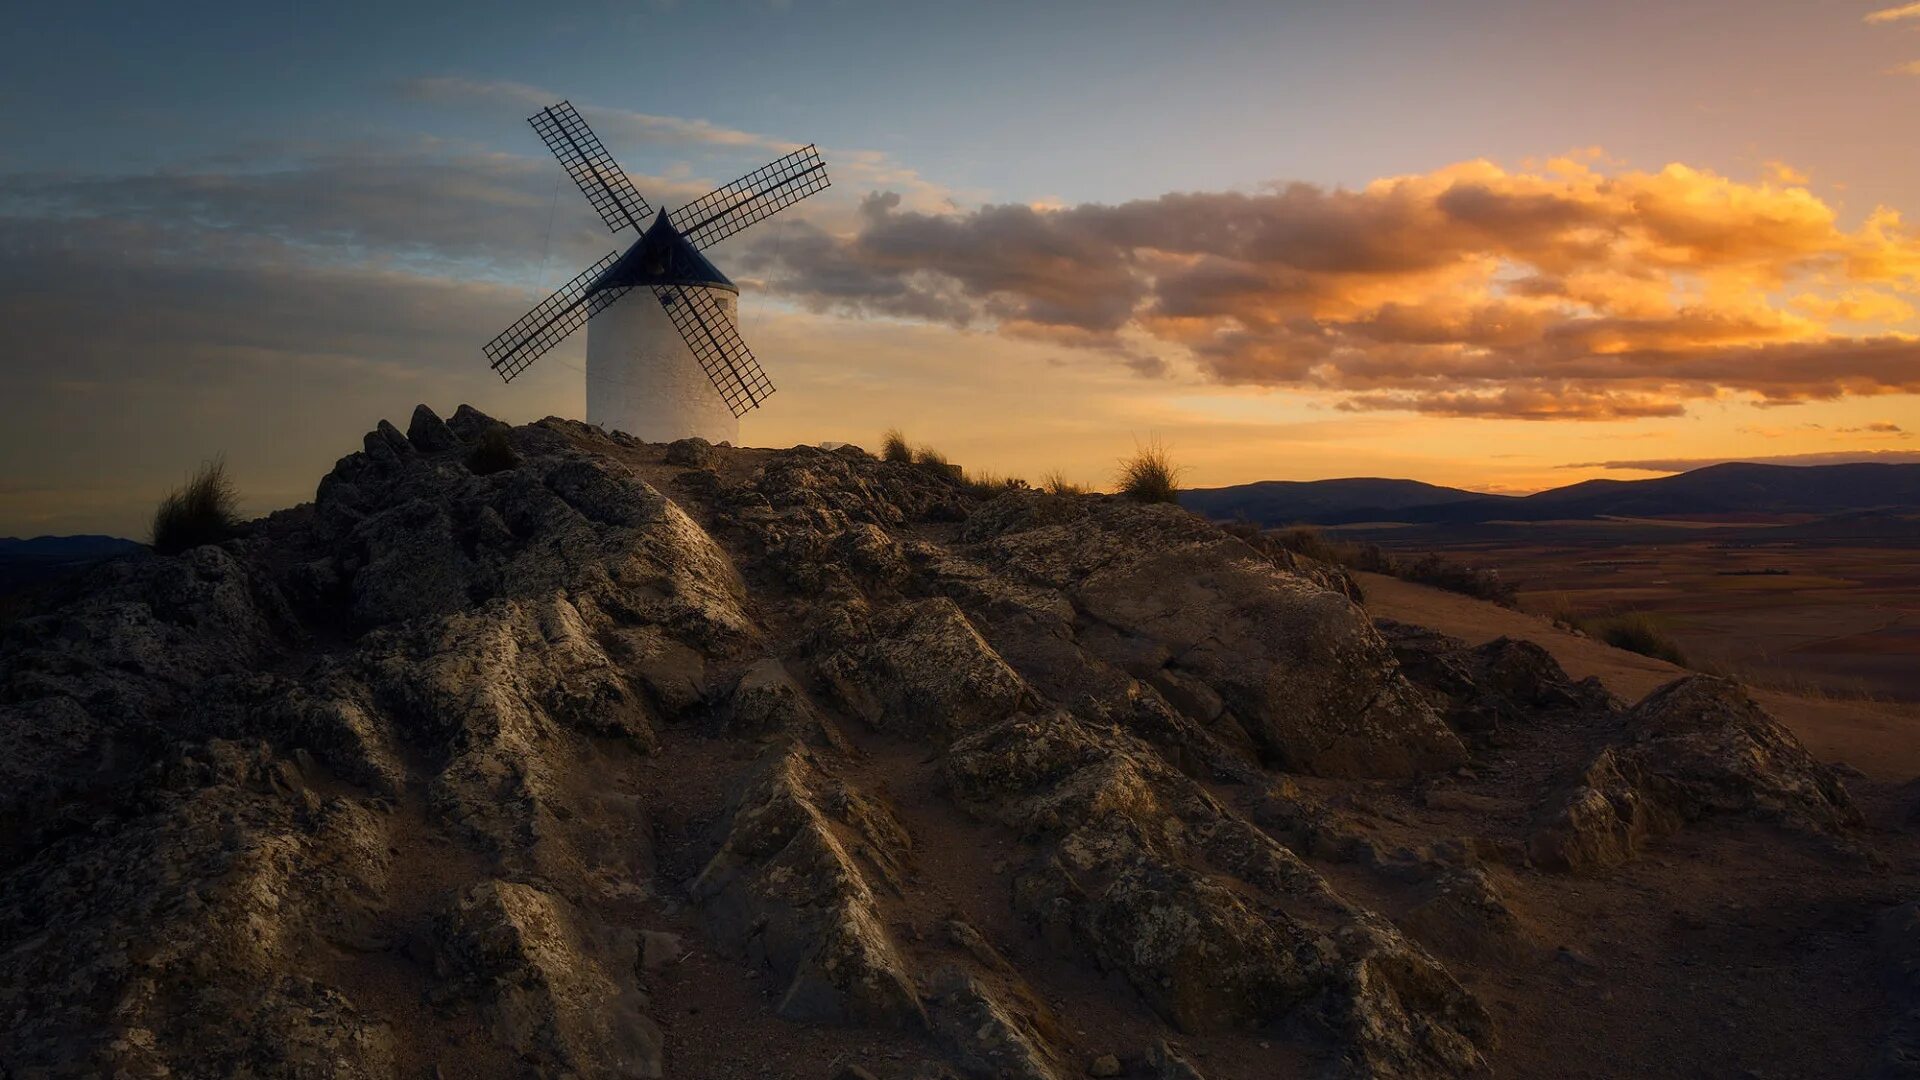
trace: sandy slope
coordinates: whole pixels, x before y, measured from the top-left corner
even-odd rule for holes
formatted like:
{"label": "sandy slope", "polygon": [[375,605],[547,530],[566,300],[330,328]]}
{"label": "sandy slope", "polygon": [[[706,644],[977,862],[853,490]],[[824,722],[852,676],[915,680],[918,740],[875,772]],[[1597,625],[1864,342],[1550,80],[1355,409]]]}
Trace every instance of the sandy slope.
{"label": "sandy slope", "polygon": [[[1615,693],[1631,701],[1685,672],[1674,665],[1614,648],[1560,628],[1541,617],[1383,575],[1359,573],[1368,608],[1376,615],[1435,628],[1477,644],[1504,635],[1533,641],[1547,648],[1574,677],[1596,675]],[[1843,762],[1880,781],[1896,783],[1920,777],[1920,708],[1909,704],[1820,699],[1777,691],[1756,690],[1753,696],[1797,734],[1815,755],[1827,761]]]}

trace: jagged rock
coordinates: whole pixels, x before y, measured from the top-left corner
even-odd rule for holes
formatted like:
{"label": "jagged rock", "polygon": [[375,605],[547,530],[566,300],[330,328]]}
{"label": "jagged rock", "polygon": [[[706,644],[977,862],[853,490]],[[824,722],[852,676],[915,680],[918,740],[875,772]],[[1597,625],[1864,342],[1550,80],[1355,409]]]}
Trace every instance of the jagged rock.
{"label": "jagged rock", "polygon": [[409,443],[422,452],[435,453],[459,449],[462,443],[452,430],[430,407],[423,403],[416,406],[412,414],[406,436]]}
{"label": "jagged rock", "polygon": [[929,989],[929,1009],[935,1035],[953,1052],[955,1064],[969,1075],[1017,1080],[1063,1080],[1067,1075],[1045,1031],[1053,1026],[1036,1004],[1020,995],[994,989],[989,983],[957,968],[945,968],[935,975]]}
{"label": "jagged rock", "polygon": [[1620,706],[1596,679],[1573,681],[1550,654],[1535,643],[1503,637],[1475,646],[1429,629],[1382,619],[1376,622],[1402,669],[1415,684],[1438,696],[1449,724],[1461,732],[1478,735],[1558,711],[1608,712]]}
{"label": "jagged rock", "polygon": [[847,708],[877,728],[942,742],[1009,715],[1031,696],[1026,684],[984,640],[952,601],[939,598],[908,604],[872,622],[870,639],[841,650],[820,662],[820,673]]}
{"label": "jagged rock", "polygon": [[743,672],[730,697],[728,712],[728,726],[736,731],[759,733],[784,732],[803,733],[818,720],[802,691],[778,659],[766,658],[755,662]]}
{"label": "jagged rock", "polygon": [[52,824],[67,811],[88,814],[89,793],[111,791],[145,760],[140,748],[170,732],[189,737],[216,733],[182,715],[212,682],[227,674],[265,669],[287,645],[295,621],[278,589],[247,560],[221,547],[202,546],[173,557],[142,555],[105,564],[87,577],[85,590],[74,604],[12,622],[0,642],[6,662],[0,680],[0,845],[6,845],[24,829]]}
{"label": "jagged rock", "polygon": [[[894,1026],[923,1025],[926,1018],[905,962],[883,923],[871,886],[834,826],[823,779],[797,748],[776,755],[765,770],[741,792],[728,832],[719,850],[691,886],[692,896],[709,910],[721,938],[742,947],[752,961],[770,968],[785,986],[777,1007],[779,1014],[793,1020]],[[882,810],[856,794],[842,790],[840,822],[890,859],[905,859],[905,832]]]}
{"label": "jagged rock", "polygon": [[215,740],[153,765],[123,816],[57,842],[0,878],[0,1014],[9,1017],[3,1062],[18,1075],[165,1075],[186,1073],[371,1077],[392,1075],[392,1032],[306,968],[302,958],[361,937],[375,914],[365,898],[378,892],[391,866],[378,816],[345,800],[322,802],[262,744]]}
{"label": "jagged rock", "polygon": [[1120,971],[1155,1008],[1182,1030],[1200,1032],[1278,1021],[1299,1009],[1314,1007],[1341,1036],[1355,1070],[1389,1076],[1476,1069],[1492,1033],[1485,1012],[1436,963],[1380,920],[1343,900],[1301,860],[1223,806],[1140,744],[1117,732],[1092,730],[1063,712],[1041,717],[1016,717],[955,742],[946,759],[947,775],[957,794],[979,810],[1046,841],[1049,855],[1026,868],[1014,882],[1015,901],[1047,940],[1088,950],[1105,967]]}
{"label": "jagged rock", "polygon": [[1575,786],[1551,802],[1544,825],[1531,842],[1533,857],[1543,865],[1579,872],[1615,866],[1632,859],[1648,840],[1677,830],[1684,822],[1715,814],[1738,814],[1776,821],[1835,836],[1859,826],[1861,817],[1834,771],[1814,760],[1794,736],[1770,717],[1735,682],[1696,675],[1678,679],[1649,693],[1627,716],[1627,742],[1605,749],[1586,769]]}
{"label": "jagged rock", "polygon": [[562,900],[530,885],[494,881],[474,886],[441,921],[441,949],[436,961],[443,977],[460,982],[479,1002],[497,1040],[538,1072],[609,1078],[657,1078],[663,1076],[661,1034],[643,1011],[647,998],[634,982],[635,942],[631,935],[599,942]]}
{"label": "jagged rock", "polygon": [[714,447],[706,440],[697,436],[676,440],[668,444],[664,457],[665,464],[690,468],[703,469],[709,467],[715,459]]}
{"label": "jagged rock", "polygon": [[[655,489],[659,448],[558,418],[510,429],[464,405],[445,425],[418,408],[405,435],[383,423],[321,481],[314,503],[273,514],[226,544],[105,564],[0,628],[0,1070],[17,1075],[397,1076],[483,1061],[531,1075],[648,1076],[703,1048],[694,1006],[760,1010],[715,1025],[825,1070],[811,1022],[906,1030],[833,1035],[891,1077],[1066,1077],[1110,1049],[1139,1075],[1196,1080],[1201,1044],[1177,1052],[1161,1035],[1259,1028],[1258,1037],[1296,1041],[1336,1075],[1439,1078],[1480,1071],[1493,1041],[1486,1013],[1416,940],[1470,969],[1492,955],[1506,980],[1543,896],[1515,839],[1512,790],[1554,765],[1481,739],[1475,769],[1403,781],[1460,761],[1463,701],[1536,750],[1577,742],[1585,773],[1543,836],[1587,866],[1626,857],[1648,837],[1705,813],[1748,813],[1843,836],[1857,819],[1840,786],[1745,699],[1710,681],[1660,693],[1626,716],[1523,643],[1439,644],[1368,624],[1338,572],[1231,536],[1175,508],[1020,491],[985,499],[944,471],[874,460],[856,450],[709,451],[711,462]],[[517,465],[476,476],[463,450],[504,431]],[[1342,894],[1348,882],[1402,917],[1409,934]],[[1338,862],[1339,891],[1304,859]],[[1075,998],[1097,978],[1106,1013]],[[1498,835],[1433,834],[1493,822]],[[1041,963],[1082,969],[1042,980]]]}
{"label": "jagged rock", "polygon": [[418,452],[402,433],[389,422],[383,419],[378,424],[375,430],[367,434],[363,440],[363,451],[374,463],[386,466],[396,466]]}
{"label": "jagged rock", "polygon": [[468,405],[463,403],[457,407],[453,416],[446,421],[448,428],[464,443],[473,444],[489,431],[497,429],[505,429],[509,426]]}
{"label": "jagged rock", "polygon": [[1347,598],[1280,568],[1247,545],[1177,507],[1111,500],[1061,507],[1056,496],[1009,493],[986,515],[970,520],[966,537],[977,542],[976,557],[1019,580],[1060,590],[1078,613],[1077,642],[1089,653],[1159,687],[1187,688],[1179,696],[1199,704],[1196,719],[1219,721],[1215,698],[1264,756],[1285,767],[1328,776],[1399,776],[1456,765],[1465,759],[1464,747],[1398,673],[1390,651],[1365,616]]}

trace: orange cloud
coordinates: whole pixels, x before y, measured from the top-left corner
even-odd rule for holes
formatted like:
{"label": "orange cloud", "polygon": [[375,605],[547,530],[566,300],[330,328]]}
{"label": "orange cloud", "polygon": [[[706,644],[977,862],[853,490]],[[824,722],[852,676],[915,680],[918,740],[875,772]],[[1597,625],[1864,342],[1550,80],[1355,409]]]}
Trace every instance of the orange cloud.
{"label": "orange cloud", "polygon": [[1688,401],[1747,394],[1769,404],[1920,391],[1920,342],[1908,296],[1920,288],[1920,238],[1894,210],[1880,209],[1852,229],[1787,166],[1772,164],[1763,180],[1741,181],[1677,163],[1656,171],[1608,170],[1592,153],[1516,172],[1479,160],[1347,190],[1293,183],[1262,194],[1184,193],[1116,205],[988,206],[966,213],[904,211],[892,196],[870,196],[851,233],[817,231],[750,255],[771,285],[813,306],[1012,328],[1022,336],[1109,350],[1140,366],[1139,335],[1184,356],[1221,382],[1330,391],[1346,409],[1401,409],[1438,415],[1597,419],[1680,414]]}
{"label": "orange cloud", "polygon": [[1894,22],[1914,18],[1920,18],[1920,3],[1907,3],[1907,4],[1876,10],[1864,16],[1863,21],[1870,24],[1878,24]]}

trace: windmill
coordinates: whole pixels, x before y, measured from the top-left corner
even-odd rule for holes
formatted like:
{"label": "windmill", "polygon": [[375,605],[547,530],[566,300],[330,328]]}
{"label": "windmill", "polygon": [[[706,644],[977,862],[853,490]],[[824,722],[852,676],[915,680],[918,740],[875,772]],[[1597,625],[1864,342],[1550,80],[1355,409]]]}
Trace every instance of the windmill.
{"label": "windmill", "polygon": [[810,144],[671,212],[654,212],[571,104],[563,101],[528,118],[531,124],[614,234],[630,228],[638,235],[625,250],[608,253],[488,343],[484,352],[492,368],[507,382],[585,323],[589,325],[585,392],[588,422],[652,442],[699,435],[713,442],[738,440],[739,417],[762,403],[775,389],[736,330],[737,288],[700,251],[829,186],[823,159]]}

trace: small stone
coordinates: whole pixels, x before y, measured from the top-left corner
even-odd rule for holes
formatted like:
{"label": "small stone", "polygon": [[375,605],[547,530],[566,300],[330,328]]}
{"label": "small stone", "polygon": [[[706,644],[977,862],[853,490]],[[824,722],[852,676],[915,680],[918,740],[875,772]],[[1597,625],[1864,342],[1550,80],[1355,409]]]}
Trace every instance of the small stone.
{"label": "small stone", "polygon": [[645,970],[655,971],[679,959],[685,952],[683,941],[680,935],[666,932],[652,931],[641,931],[642,965]]}
{"label": "small stone", "polygon": [[1112,1054],[1104,1054],[1095,1058],[1089,1066],[1087,1070],[1089,1076],[1098,1077],[1112,1077],[1119,1076],[1122,1071],[1118,1058]]}
{"label": "small stone", "polygon": [[713,462],[715,455],[713,445],[703,438],[695,436],[676,440],[668,445],[665,455],[665,462],[670,465],[694,468],[705,468]]}

